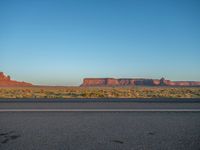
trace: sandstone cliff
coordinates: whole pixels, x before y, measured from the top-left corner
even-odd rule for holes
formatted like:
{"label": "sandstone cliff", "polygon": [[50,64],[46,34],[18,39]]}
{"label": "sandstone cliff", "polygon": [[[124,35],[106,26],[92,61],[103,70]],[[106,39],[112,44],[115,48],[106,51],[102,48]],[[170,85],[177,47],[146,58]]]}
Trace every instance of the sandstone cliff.
{"label": "sandstone cliff", "polygon": [[32,84],[30,83],[24,82],[20,82],[13,80],[11,80],[10,76],[6,76],[3,72],[0,72],[0,86],[32,86]]}
{"label": "sandstone cliff", "polygon": [[200,86],[200,82],[192,81],[175,81],[165,80],[164,78],[158,79],[145,79],[141,78],[123,79],[105,78],[86,78],[83,80],[83,84],[80,86],[132,86],[136,85],[147,86]]}

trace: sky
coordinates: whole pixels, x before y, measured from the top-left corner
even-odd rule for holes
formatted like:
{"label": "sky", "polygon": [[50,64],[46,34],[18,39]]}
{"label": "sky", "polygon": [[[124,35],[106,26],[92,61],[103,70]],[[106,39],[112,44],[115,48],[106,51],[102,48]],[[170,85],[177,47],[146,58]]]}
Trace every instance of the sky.
{"label": "sky", "polygon": [[162,77],[173,80],[185,80],[200,81],[200,0],[16,0],[0,0],[0,70],[11,76],[15,80],[30,82],[34,84],[49,85],[77,85],[81,84],[83,78],[90,77],[101,77],[128,78],[135,77],[154,78],[158,79]]}

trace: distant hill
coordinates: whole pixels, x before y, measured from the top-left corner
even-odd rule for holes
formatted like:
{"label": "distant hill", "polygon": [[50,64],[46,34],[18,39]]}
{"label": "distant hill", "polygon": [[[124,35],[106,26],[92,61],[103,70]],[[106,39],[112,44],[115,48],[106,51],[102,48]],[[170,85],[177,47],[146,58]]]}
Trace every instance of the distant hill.
{"label": "distant hill", "polygon": [[0,86],[32,86],[32,84],[30,83],[25,82],[21,82],[13,80],[11,80],[10,76],[6,76],[3,72],[0,72]]}
{"label": "distant hill", "polygon": [[120,79],[110,78],[86,78],[83,80],[83,84],[80,86],[133,86],[137,85],[144,86],[200,86],[200,82],[194,81],[175,81],[165,80],[164,78],[158,79],[153,79],[135,78],[124,78]]}

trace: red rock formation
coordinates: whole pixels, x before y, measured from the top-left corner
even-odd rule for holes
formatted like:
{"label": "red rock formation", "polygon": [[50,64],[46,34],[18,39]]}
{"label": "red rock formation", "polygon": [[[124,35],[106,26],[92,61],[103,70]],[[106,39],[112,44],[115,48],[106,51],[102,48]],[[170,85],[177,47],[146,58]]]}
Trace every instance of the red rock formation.
{"label": "red rock formation", "polygon": [[117,85],[115,86],[120,85],[118,80],[112,78],[108,78],[107,80],[106,78],[106,83],[108,86]]}
{"label": "red rock formation", "polygon": [[160,82],[161,85],[172,86],[200,86],[200,82],[194,81],[174,81],[166,80],[163,78],[160,80],[161,84]]}
{"label": "red rock formation", "polygon": [[138,78],[128,79],[123,79],[105,78],[86,78],[85,80],[84,78],[83,84],[80,86],[132,86],[136,85],[147,86],[200,86],[200,82],[190,81],[175,81],[165,80],[164,78],[158,79],[142,79]]}
{"label": "red rock formation", "polygon": [[85,79],[84,80],[84,85],[82,86],[104,86],[107,85],[105,86],[119,85],[119,84],[118,80],[111,78],[87,78]]}
{"label": "red rock formation", "polygon": [[32,84],[24,82],[20,82],[16,81],[10,79],[10,76],[3,75],[5,74],[2,72],[0,72],[0,86],[32,86]]}
{"label": "red rock formation", "polygon": [[135,83],[135,81],[130,79],[118,79],[120,85],[125,85],[123,86],[130,85],[134,85]]}
{"label": "red rock formation", "polygon": [[152,82],[152,84],[157,86],[160,85],[160,80],[156,79],[153,79]]}
{"label": "red rock formation", "polygon": [[106,85],[106,79],[102,78],[86,78],[86,80],[85,78],[83,82],[85,86],[97,86]]}

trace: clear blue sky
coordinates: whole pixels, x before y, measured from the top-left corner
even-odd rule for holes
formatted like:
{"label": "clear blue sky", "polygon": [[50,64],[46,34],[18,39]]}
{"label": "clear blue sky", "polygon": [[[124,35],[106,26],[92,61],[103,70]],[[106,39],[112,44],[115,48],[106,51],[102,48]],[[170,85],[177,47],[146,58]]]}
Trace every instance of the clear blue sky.
{"label": "clear blue sky", "polygon": [[59,85],[79,85],[84,77],[137,77],[160,78],[163,76],[172,80],[200,80],[200,0],[68,0],[0,0],[0,70],[8,74],[13,78],[17,80],[24,80],[36,84]]}

